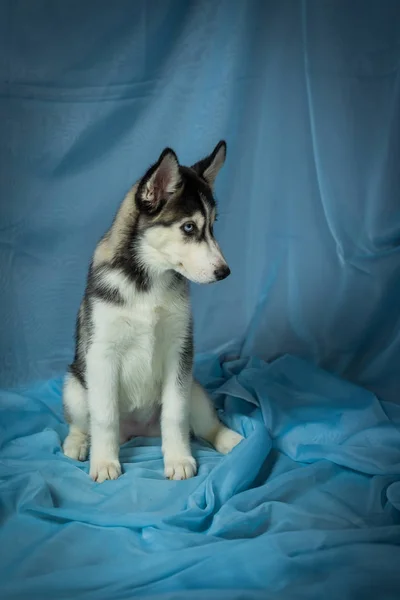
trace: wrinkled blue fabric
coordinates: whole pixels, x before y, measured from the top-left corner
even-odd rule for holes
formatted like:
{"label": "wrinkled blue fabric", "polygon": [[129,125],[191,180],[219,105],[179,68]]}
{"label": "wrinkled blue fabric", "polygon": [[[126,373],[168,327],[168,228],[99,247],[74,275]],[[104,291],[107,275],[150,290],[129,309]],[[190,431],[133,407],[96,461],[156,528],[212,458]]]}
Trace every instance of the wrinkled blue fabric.
{"label": "wrinkled blue fabric", "polygon": [[340,380],[296,358],[286,356],[268,365],[257,359],[239,360],[223,364],[206,358],[198,364],[198,375],[212,393],[223,419],[247,438],[227,457],[196,441],[193,446],[200,470],[195,478],[180,482],[164,480],[160,440],[138,438],[122,447],[123,476],[117,480],[95,485],[88,476],[88,465],[65,458],[59,446],[67,430],[62,418],[59,381],[1,395],[1,490],[0,569],[1,597],[8,600],[73,598],[77,600],[118,600],[137,597],[164,599],[193,598],[197,599],[352,600],[399,599],[400,580],[400,406],[381,402],[371,393]]}
{"label": "wrinkled blue fabric", "polygon": [[[400,113],[400,3],[396,0],[213,0],[4,0],[0,1],[0,465],[0,597],[5,600],[125,600],[142,597],[160,600],[399,600],[400,591]],[[216,184],[220,216],[216,232],[233,274],[220,285],[192,288],[199,377],[212,393],[223,419],[247,438],[225,458],[197,440],[193,445],[200,473],[184,483],[164,480],[159,439],[135,439],[121,449],[124,474],[118,481],[95,484],[88,478],[88,464],[65,459],[60,448],[66,432],[60,400],[61,377],[72,356],[74,322],[93,246],[109,225],[123,195],[166,146],[173,146],[183,163],[190,164],[209,152],[221,137],[228,141],[228,158]]]}
{"label": "wrinkled blue fabric", "polygon": [[382,399],[399,402],[400,312],[400,201],[400,3],[396,0],[95,0],[3,0],[0,4],[0,304],[1,310],[0,381],[5,386],[60,376],[71,359],[74,323],[93,246],[109,225],[123,195],[166,146],[173,146],[183,163],[190,164],[207,154],[222,137],[228,141],[228,160],[215,186],[221,213],[216,233],[233,272],[231,277],[215,287],[193,288],[197,350],[235,356],[259,356],[268,360],[286,353],[298,355],[371,389]]}

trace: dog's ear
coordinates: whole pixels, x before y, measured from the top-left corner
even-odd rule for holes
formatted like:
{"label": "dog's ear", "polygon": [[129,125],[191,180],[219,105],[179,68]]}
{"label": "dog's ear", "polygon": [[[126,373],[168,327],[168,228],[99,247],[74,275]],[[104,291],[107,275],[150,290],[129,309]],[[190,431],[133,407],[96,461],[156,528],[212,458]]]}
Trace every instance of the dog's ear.
{"label": "dog's ear", "polygon": [[201,177],[212,187],[213,187],[217,174],[225,162],[227,149],[226,142],[222,140],[217,145],[211,154],[207,157],[193,165],[192,167],[200,177]]}
{"label": "dog's ear", "polygon": [[172,149],[166,148],[161,154],[157,162],[149,169],[140,182],[138,188],[136,196],[139,207],[145,212],[151,214],[157,212],[168,200],[171,196],[175,194],[181,182],[181,178],[179,168],[179,163],[176,155]]}

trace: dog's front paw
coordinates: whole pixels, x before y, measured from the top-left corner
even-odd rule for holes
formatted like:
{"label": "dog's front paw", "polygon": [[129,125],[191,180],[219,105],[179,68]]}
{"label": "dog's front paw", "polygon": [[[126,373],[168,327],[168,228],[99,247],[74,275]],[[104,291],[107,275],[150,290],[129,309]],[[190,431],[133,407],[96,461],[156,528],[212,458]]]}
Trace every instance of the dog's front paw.
{"label": "dog's front paw", "polygon": [[195,459],[191,456],[170,456],[166,455],[164,458],[165,473],[165,477],[172,480],[181,480],[188,479],[196,475],[197,467]]}
{"label": "dog's front paw", "polygon": [[92,459],[90,463],[90,477],[95,481],[99,483],[103,482],[106,480],[114,480],[118,478],[121,474],[121,466],[119,460],[94,460]]}
{"label": "dog's front paw", "polygon": [[223,454],[227,454],[237,445],[244,439],[241,435],[230,429],[222,425],[221,426],[216,433],[213,445],[217,451]]}
{"label": "dog's front paw", "polygon": [[68,435],[64,442],[63,447],[63,451],[66,456],[74,460],[85,461],[87,460],[89,446],[88,437],[83,434],[79,435],[74,433]]}

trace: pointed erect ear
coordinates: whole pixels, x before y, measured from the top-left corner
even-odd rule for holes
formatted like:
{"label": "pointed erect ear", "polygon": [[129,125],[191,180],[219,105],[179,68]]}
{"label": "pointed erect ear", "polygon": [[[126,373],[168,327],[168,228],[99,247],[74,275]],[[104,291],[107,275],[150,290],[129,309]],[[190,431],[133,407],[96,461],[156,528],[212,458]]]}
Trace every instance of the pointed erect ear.
{"label": "pointed erect ear", "polygon": [[212,187],[213,187],[217,174],[225,162],[227,145],[225,141],[220,141],[210,155],[192,166],[199,176],[203,178]]}
{"label": "pointed erect ear", "polygon": [[181,180],[179,168],[179,163],[176,155],[172,149],[166,148],[160,156],[158,161],[150,168],[140,182],[137,191],[136,198],[140,209],[150,214],[157,212],[165,203],[177,190],[180,184]]}

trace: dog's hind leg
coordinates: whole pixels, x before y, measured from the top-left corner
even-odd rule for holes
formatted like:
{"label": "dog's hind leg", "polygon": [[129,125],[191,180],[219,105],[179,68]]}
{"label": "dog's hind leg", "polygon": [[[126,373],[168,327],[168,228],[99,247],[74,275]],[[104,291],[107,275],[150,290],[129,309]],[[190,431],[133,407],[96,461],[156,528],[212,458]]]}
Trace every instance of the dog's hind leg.
{"label": "dog's hind leg", "polygon": [[211,443],[217,451],[223,454],[229,453],[234,447],[242,441],[243,437],[239,434],[226,427],[218,418],[217,414],[213,405],[205,390],[195,381],[193,381],[192,390],[190,420],[190,426],[195,436],[202,438]]}
{"label": "dog's hind leg", "polygon": [[86,391],[78,380],[73,374],[69,373],[65,379],[63,390],[63,401],[65,418],[69,425],[69,433],[64,442],[63,447],[64,454],[70,458],[76,460],[84,461],[88,458],[89,442],[89,415]]}

